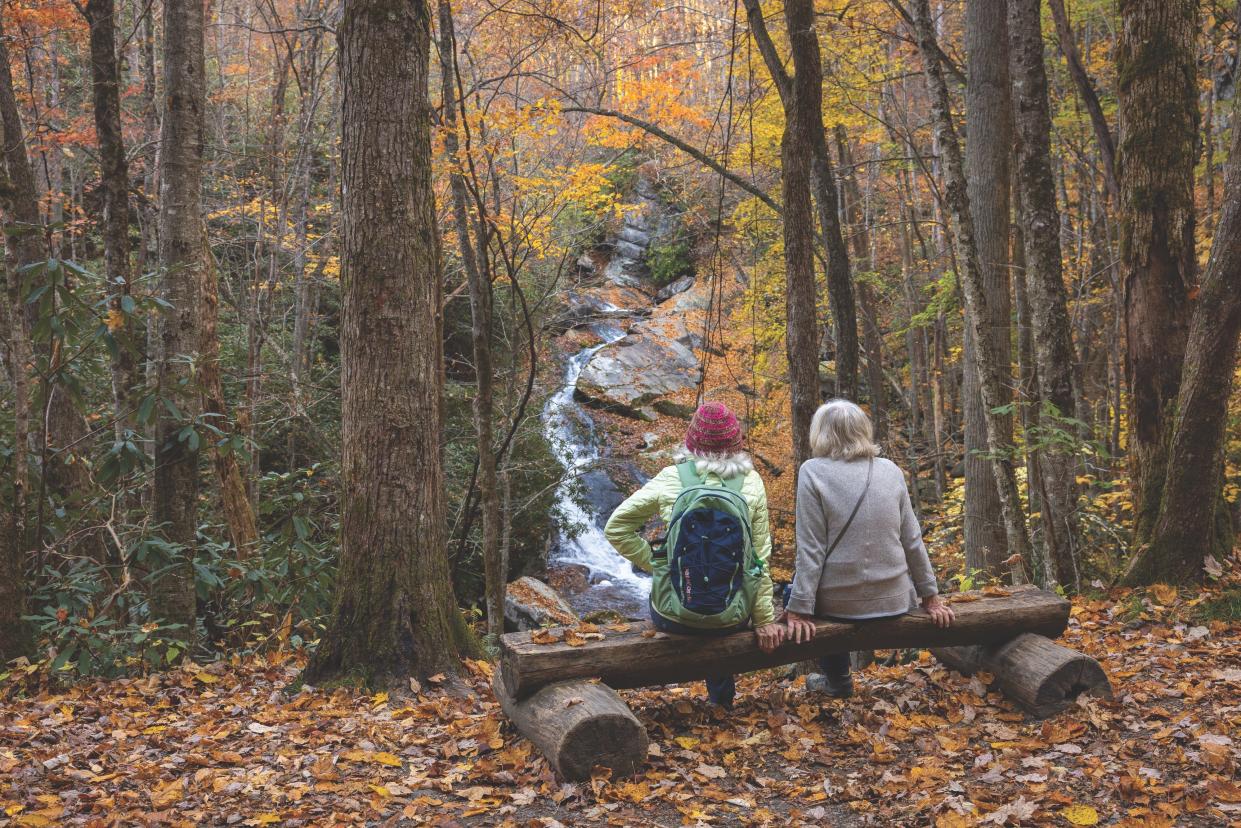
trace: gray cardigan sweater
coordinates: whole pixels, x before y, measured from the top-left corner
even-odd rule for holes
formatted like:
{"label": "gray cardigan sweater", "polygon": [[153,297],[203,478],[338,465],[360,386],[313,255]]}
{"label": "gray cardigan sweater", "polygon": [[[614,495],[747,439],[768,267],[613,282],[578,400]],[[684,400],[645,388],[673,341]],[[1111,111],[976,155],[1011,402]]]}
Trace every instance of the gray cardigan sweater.
{"label": "gray cardigan sweater", "polygon": [[804,462],[799,471],[796,504],[796,569],[788,610],[802,614],[857,619],[902,614],[917,605],[917,599],[937,594],[937,582],[910,502],[903,472],[890,460],[875,457],[871,485],[848,531],[825,563],[825,556],[863,491],[867,473],[867,460],[845,461],[818,457]]}

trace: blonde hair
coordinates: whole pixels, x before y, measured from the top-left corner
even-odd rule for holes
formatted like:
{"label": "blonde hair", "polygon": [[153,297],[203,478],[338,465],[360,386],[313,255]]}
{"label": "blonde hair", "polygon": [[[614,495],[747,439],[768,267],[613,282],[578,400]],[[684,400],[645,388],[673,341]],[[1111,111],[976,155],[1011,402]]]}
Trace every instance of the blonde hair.
{"label": "blonde hair", "polygon": [[847,461],[878,456],[879,448],[874,441],[872,424],[867,414],[853,402],[843,399],[832,399],[818,408],[812,418],[809,436],[811,449],[814,456]]}
{"label": "blonde hair", "polygon": [[675,456],[675,462],[680,463],[688,461],[694,461],[696,471],[699,476],[704,476],[709,473],[713,473],[722,479],[728,479],[747,474],[754,469],[752,460],[746,452],[742,451],[731,453],[693,453],[683,447]]}

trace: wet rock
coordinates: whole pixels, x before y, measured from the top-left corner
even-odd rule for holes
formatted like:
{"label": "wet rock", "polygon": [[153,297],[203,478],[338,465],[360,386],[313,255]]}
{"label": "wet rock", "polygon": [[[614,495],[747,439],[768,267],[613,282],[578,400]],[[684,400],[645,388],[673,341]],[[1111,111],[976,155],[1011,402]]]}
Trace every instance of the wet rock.
{"label": "wet rock", "polygon": [[608,284],[602,286],[567,292],[565,308],[553,327],[564,330],[608,319],[622,320],[648,316],[651,311],[649,294],[636,287]]}
{"label": "wet rock", "polygon": [[529,576],[524,576],[507,585],[504,611],[506,623],[520,631],[536,629],[546,626],[557,626],[577,623],[577,615],[562,597],[550,586]]}
{"label": "wet rock", "polygon": [[654,402],[653,407],[655,411],[661,414],[686,420],[690,420],[693,416],[696,410],[694,406],[676,402],[668,399],[662,399]]}
{"label": "wet rock", "polygon": [[549,568],[547,574],[547,579],[557,592],[567,594],[579,593],[589,588],[589,568],[579,564],[568,564]]}
{"label": "wet rock", "polygon": [[604,271],[605,278],[612,284],[637,288],[642,286],[642,280],[647,274],[647,269],[643,263],[635,259],[617,256],[610,260]]}
{"label": "wet rock", "polygon": [[619,239],[627,243],[635,246],[641,249],[644,253],[650,242],[650,234],[643,228],[628,225],[624,225],[619,235]]}
{"label": "wet rock", "polygon": [[675,296],[689,290],[695,286],[695,278],[691,275],[687,275],[673,281],[659,290],[655,295],[654,299],[656,303],[662,303]]}
{"label": "wet rock", "polygon": [[615,249],[616,256],[631,259],[637,261],[644,259],[646,253],[645,249],[632,242],[626,240],[622,237],[616,242]]}
{"label": "wet rock", "polygon": [[629,416],[642,418],[641,409],[668,395],[697,385],[701,373],[699,363],[693,352],[679,342],[642,334],[630,334],[617,342],[600,349],[587,364],[578,379],[576,390],[578,398],[589,404]]}

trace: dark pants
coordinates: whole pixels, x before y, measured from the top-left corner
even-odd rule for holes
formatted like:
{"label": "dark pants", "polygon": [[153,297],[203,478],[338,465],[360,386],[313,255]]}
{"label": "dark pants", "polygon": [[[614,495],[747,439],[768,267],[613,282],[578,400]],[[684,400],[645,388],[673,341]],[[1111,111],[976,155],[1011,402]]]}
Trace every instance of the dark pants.
{"label": "dark pants", "polygon": [[[671,634],[701,636],[723,636],[748,630],[750,622],[746,621],[737,626],[717,629],[700,629],[687,626],[663,617],[651,608],[650,615],[653,627],[659,631]],[[711,701],[726,707],[731,706],[735,696],[736,690],[734,675],[706,678],[708,694]]]}
{"label": "dark pants", "polygon": [[[851,664],[849,652],[825,655],[818,660],[819,667],[823,674],[835,681],[841,681],[849,676]],[[792,593],[792,584],[786,584],[783,590],[783,605],[786,609]]]}

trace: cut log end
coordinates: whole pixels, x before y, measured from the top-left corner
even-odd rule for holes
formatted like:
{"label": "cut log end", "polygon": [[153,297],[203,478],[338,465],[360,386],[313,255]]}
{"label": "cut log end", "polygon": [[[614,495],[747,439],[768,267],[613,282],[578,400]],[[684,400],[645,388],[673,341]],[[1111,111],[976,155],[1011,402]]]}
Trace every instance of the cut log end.
{"label": "cut log end", "polygon": [[1032,715],[1040,718],[1053,715],[1067,707],[1083,694],[1105,698],[1112,698],[1112,688],[1106,673],[1095,659],[1056,643],[1040,635],[1025,633],[1004,644],[987,646],[940,648],[931,651],[942,663],[967,675],[983,669],[993,675],[998,689]]}
{"label": "cut log end", "polygon": [[647,755],[649,741],[645,729],[615,691],[605,685],[584,681],[568,681],[547,686],[525,699],[515,700],[507,688],[502,671],[497,671],[492,685],[503,710],[519,731],[542,752],[557,775],[568,781],[588,780],[596,765],[610,769],[614,778],[632,775],[640,771]]}

